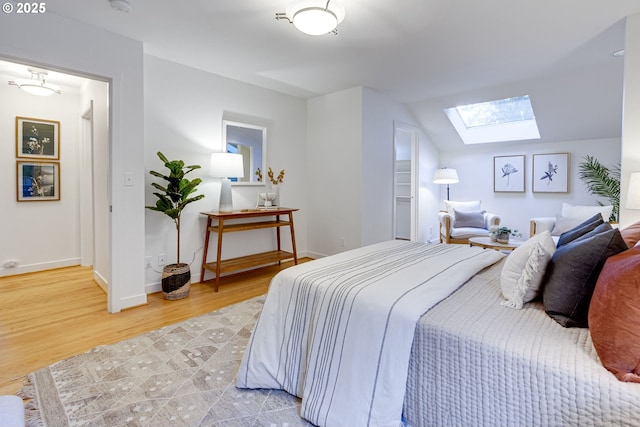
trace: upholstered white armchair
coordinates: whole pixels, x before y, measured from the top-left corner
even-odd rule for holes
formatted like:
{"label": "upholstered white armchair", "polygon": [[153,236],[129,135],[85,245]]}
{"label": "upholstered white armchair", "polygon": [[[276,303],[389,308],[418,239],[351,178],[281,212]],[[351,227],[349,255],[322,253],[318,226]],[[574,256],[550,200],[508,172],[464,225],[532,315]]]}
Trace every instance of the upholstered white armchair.
{"label": "upholstered white armchair", "polygon": [[613,207],[612,205],[604,206],[591,206],[571,205],[567,203],[562,203],[562,212],[554,217],[538,217],[530,219],[530,237],[548,230],[554,237],[558,237],[564,232],[580,224],[599,212],[602,216],[604,221],[608,223]]}
{"label": "upholstered white armchair", "polygon": [[463,202],[449,201],[445,201],[446,211],[438,212],[440,243],[452,243],[467,244],[470,237],[488,237],[491,226],[499,226],[500,222],[499,216],[493,213],[487,212],[482,209],[480,201]]}

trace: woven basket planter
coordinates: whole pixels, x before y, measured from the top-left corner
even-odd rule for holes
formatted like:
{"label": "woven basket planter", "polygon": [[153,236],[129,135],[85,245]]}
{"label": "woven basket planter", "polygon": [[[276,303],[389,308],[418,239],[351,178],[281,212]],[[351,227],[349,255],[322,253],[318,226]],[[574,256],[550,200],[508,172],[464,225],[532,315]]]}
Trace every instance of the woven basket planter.
{"label": "woven basket planter", "polygon": [[190,271],[190,265],[183,263],[166,265],[163,269],[162,278],[162,288],[165,300],[176,300],[184,298],[189,295],[191,274]]}

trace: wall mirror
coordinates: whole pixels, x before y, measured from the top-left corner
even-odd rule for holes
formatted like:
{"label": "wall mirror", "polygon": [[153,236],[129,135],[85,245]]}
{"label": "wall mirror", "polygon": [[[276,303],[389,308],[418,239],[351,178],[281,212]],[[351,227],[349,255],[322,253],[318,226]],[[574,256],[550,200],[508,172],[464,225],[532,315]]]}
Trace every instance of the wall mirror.
{"label": "wall mirror", "polygon": [[264,181],[260,181],[256,172],[259,168],[264,177],[266,166],[266,141],[267,127],[235,121],[223,120],[223,139],[227,152],[243,154],[244,177],[240,178],[230,178],[233,185],[264,185]]}

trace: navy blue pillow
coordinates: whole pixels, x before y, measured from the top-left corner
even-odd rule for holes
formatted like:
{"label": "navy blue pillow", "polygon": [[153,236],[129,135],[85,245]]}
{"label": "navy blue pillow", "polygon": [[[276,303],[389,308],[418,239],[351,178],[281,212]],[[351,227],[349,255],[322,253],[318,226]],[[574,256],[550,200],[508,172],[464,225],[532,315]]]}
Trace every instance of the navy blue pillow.
{"label": "navy blue pillow", "polygon": [[588,309],[597,280],[607,258],[628,249],[618,229],[583,236],[556,249],[548,265],[543,282],[543,303],[545,312],[564,327],[588,327]]}
{"label": "navy blue pillow", "polygon": [[[559,247],[564,245],[584,235],[593,230],[597,227],[604,223],[601,213],[598,213],[575,227],[561,234],[558,241],[556,246]],[[610,225],[607,229],[611,229]]]}

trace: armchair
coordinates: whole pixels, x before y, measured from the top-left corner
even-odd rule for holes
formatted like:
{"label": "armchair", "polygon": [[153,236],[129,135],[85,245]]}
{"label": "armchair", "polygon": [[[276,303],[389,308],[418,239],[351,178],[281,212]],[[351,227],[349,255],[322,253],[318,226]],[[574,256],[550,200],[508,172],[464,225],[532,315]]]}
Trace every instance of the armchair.
{"label": "armchair", "polygon": [[604,221],[608,223],[613,207],[612,205],[602,206],[589,206],[571,205],[563,202],[561,214],[551,217],[538,217],[530,219],[530,236],[547,231],[551,232],[552,237],[558,237],[564,232],[578,225],[592,216],[598,213],[602,215]]}
{"label": "armchair", "polygon": [[493,226],[499,226],[500,222],[500,216],[480,209],[480,201],[468,202],[461,202],[445,201],[448,210],[438,212],[440,243],[452,244],[450,243],[467,244],[470,237],[489,237],[489,229]]}

